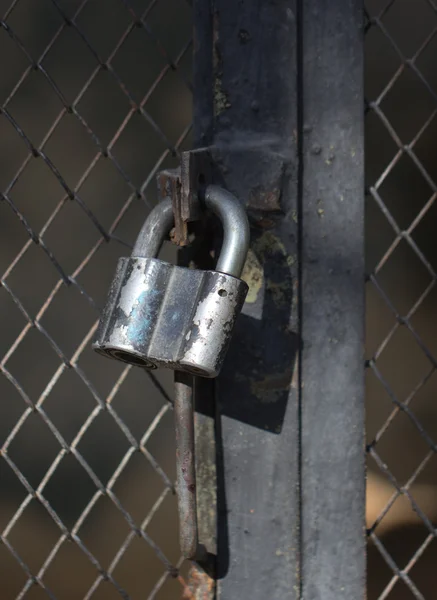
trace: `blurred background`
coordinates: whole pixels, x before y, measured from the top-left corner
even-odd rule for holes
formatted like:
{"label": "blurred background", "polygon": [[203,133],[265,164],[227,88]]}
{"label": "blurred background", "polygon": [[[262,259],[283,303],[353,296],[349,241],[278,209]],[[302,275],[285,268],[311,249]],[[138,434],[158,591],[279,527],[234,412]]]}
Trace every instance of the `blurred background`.
{"label": "blurred background", "polygon": [[[99,357],[90,350],[94,328],[119,256],[127,254],[156,197],[155,172],[177,164],[179,151],[191,148],[191,5],[185,0],[0,0],[2,75],[0,79],[0,370],[0,442],[1,446],[0,563],[2,598],[47,598],[47,593],[27,576],[36,574],[56,598],[119,598],[123,590],[132,598],[178,599],[182,590],[181,581],[169,576],[166,566],[179,564],[176,504],[172,483],[175,475],[171,375],[159,370],[151,375]],[[436,586],[435,560],[437,545],[433,531],[437,517],[437,377],[435,373],[437,302],[434,271],[437,267],[435,183],[437,179],[437,37],[437,11],[431,0],[366,0],[366,159],[367,361],[367,434],[369,447],[367,517],[369,536],[368,598],[433,598]],[[134,537],[127,515],[145,534]],[[100,484],[112,490],[109,498],[99,492]],[[109,572],[120,588],[105,580]],[[78,545],[64,533],[71,530]]]}

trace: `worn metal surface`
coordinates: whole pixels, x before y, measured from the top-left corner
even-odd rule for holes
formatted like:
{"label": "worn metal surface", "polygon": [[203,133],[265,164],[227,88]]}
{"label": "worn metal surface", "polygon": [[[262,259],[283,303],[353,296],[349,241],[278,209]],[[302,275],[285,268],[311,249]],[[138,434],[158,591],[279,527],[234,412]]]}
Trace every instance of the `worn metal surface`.
{"label": "worn metal surface", "polygon": [[[297,267],[296,176],[296,25],[295,5],[293,1],[236,3],[230,0],[218,0],[211,3],[195,2],[195,66],[194,126],[197,144],[210,147],[213,156],[215,181],[236,195],[247,208],[252,225],[251,245],[242,277],[249,283],[249,293],[221,374],[216,383],[218,512],[217,595],[221,599],[246,598],[295,599],[299,593],[298,394],[292,384],[297,348],[297,310],[295,290]],[[210,45],[201,52],[200,44]]]}
{"label": "worn metal surface", "polygon": [[210,209],[217,215],[221,222],[223,229],[223,238],[220,252],[216,266],[217,271],[231,275],[235,277],[240,277],[248,252],[250,240],[249,225],[245,210],[239,201],[231,194],[227,191],[215,185],[209,185],[205,191],[205,206]]}
{"label": "worn metal surface", "polygon": [[186,246],[189,242],[189,232],[188,223],[203,219],[203,209],[201,197],[207,185],[212,183],[212,168],[209,148],[200,148],[195,150],[182,152],[180,159],[180,166],[175,169],[162,171],[157,175],[159,194],[162,199],[171,198],[174,217],[174,227],[170,233],[171,241],[181,247]]}
{"label": "worn metal surface", "polygon": [[203,209],[201,196],[206,186],[212,183],[212,167],[210,153],[208,148],[199,148],[188,152],[183,152],[181,156],[181,198],[179,211],[181,216],[181,220],[186,223],[201,219]]}
{"label": "worn metal surface", "polygon": [[182,554],[185,558],[198,561],[206,561],[206,548],[199,544],[196,493],[195,437],[194,430],[194,388],[193,377],[187,373],[177,372],[175,376],[175,399],[174,404],[176,447],[176,469],[179,521],[179,530],[180,546]]}
{"label": "worn metal surface", "polygon": [[187,583],[181,600],[212,600],[215,596],[215,579],[196,564],[191,567]]}
{"label": "worn metal surface", "polygon": [[217,484],[217,472],[216,457],[214,401],[213,394],[214,380],[202,378],[194,378],[195,422],[196,475],[197,483],[197,506],[199,537],[201,542],[206,548],[211,566],[210,570],[214,568],[215,558],[217,554],[217,500],[216,496]]}
{"label": "worn metal surface", "polygon": [[[217,549],[217,503],[216,498],[217,478],[215,432],[214,387],[214,380],[200,377],[193,377],[193,384],[195,411],[194,419],[195,427],[195,458],[197,521],[199,541],[207,552],[206,560],[200,567],[198,563],[193,563],[188,580],[188,589],[184,591],[190,597],[198,595],[203,600],[215,600],[215,569]],[[210,218],[205,222],[195,223],[196,235],[192,243],[178,252],[178,264],[185,266],[189,265],[204,269],[214,268],[215,260],[211,251],[211,243],[214,238]]]}
{"label": "worn metal surface", "polygon": [[148,368],[163,367],[185,371],[206,377],[215,377],[219,372],[232,335],[233,328],[247,293],[247,284],[238,278],[215,271],[203,271],[184,268],[152,258],[120,258],[93,347],[99,354]]}
{"label": "worn metal surface", "polygon": [[174,222],[171,200],[167,198],[159,203],[154,208],[149,214],[142,227],[136,241],[131,256],[143,258],[149,257],[153,258],[157,256],[165,239],[168,234],[170,229]]}
{"label": "worn metal surface", "polygon": [[222,248],[216,265],[217,271],[204,271],[184,268],[153,258],[158,252],[172,221],[172,202],[167,199],[158,204],[148,217],[140,233],[131,258],[120,258],[94,342],[94,349],[105,356],[148,368],[164,367],[182,370],[206,377],[215,377],[219,372],[229,344],[236,319],[244,302],[248,287],[246,283],[239,278],[247,253],[249,241],[249,227],[244,209],[232,195],[216,186],[207,186],[205,193],[205,205],[216,213],[222,222],[224,234]]}
{"label": "worn metal surface", "polygon": [[[198,15],[211,23],[211,33],[202,35],[213,43],[211,57],[199,59],[198,70],[213,66],[212,92],[197,99],[200,139],[211,146],[217,180],[245,202],[253,228],[251,248],[244,275],[250,286],[248,298],[217,388],[219,481],[218,597],[223,598],[360,598],[364,593],[363,345],[363,280],[362,41],[359,3],[298,2],[234,3],[224,0],[214,0],[211,14],[200,11]],[[295,363],[299,348],[303,349],[299,374]],[[345,359],[352,365],[345,373]],[[343,195],[349,203],[343,208]]]}
{"label": "worn metal surface", "polygon": [[170,231],[170,238],[172,242],[182,247],[188,243],[188,229],[186,221],[182,220],[181,207],[181,170],[179,166],[178,168],[160,171],[157,176],[158,191],[161,202],[170,199],[172,204],[172,209],[174,222],[174,226]]}
{"label": "worn metal surface", "polygon": [[361,0],[307,0],[302,3],[301,24],[302,45],[301,62],[301,126],[300,148],[302,157],[300,226],[302,243],[301,328],[302,332],[301,389],[301,528],[302,543],[301,574],[302,597],[313,600],[357,600],[365,597],[365,470],[364,447],[364,226],[363,97],[363,8]]}

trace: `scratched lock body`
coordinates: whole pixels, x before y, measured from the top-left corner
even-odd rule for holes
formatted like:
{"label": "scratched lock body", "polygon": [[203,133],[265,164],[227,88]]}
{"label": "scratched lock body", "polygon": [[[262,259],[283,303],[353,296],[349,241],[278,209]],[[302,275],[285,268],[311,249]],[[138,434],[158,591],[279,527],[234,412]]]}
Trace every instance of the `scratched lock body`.
{"label": "scratched lock body", "polygon": [[248,289],[247,284],[239,278],[246,258],[249,241],[249,227],[245,211],[231,194],[215,186],[208,186],[205,193],[205,204],[218,215],[222,222],[224,235],[221,253],[215,271],[190,269],[174,265],[155,258],[165,237],[173,225],[172,201],[164,200],[149,215],[139,235],[131,257],[119,259],[116,271],[99,325],[93,348],[103,355],[150,369],[162,367],[185,371],[204,377],[214,377],[218,375],[230,342],[235,322],[244,302]]}

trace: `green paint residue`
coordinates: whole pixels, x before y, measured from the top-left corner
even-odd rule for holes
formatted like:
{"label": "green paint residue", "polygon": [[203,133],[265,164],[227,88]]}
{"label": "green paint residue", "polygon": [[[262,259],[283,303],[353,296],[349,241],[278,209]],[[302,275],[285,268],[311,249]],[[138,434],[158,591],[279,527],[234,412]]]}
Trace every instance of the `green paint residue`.
{"label": "green paint residue", "polygon": [[222,85],[222,81],[220,76],[216,76],[214,84],[214,101],[215,115],[217,116],[221,114],[225,109],[230,108],[231,104],[229,101],[227,94],[223,90]]}
{"label": "green paint residue", "polygon": [[269,280],[265,281],[262,263],[265,262],[267,256],[271,256],[277,254],[285,258],[285,262],[289,268],[295,266],[297,260],[295,255],[288,255],[285,247],[281,240],[270,231],[266,231],[258,238],[253,241],[253,248],[249,250],[241,278],[249,285],[249,291],[246,300],[247,303],[255,303],[264,284],[267,290],[271,293],[273,300],[277,306],[282,306],[288,301],[292,287],[292,283],[291,278],[281,282],[276,282]]}
{"label": "green paint residue", "polygon": [[241,278],[246,282],[249,287],[249,290],[246,299],[246,303],[255,303],[258,297],[258,294],[263,284],[263,268],[253,250],[249,249],[246,261]]}

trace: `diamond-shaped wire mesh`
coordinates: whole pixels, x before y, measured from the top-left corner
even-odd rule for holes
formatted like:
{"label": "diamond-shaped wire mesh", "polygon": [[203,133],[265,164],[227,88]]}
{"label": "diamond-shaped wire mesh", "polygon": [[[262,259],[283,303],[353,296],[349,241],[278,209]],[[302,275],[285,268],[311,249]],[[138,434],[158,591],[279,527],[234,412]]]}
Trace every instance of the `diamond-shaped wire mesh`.
{"label": "diamond-shaped wire mesh", "polygon": [[370,599],[430,599],[435,597],[437,580],[435,573],[437,506],[437,338],[435,325],[437,321],[437,248],[435,230],[437,207],[437,3],[433,0],[366,0],[366,137],[367,187],[367,397],[368,487],[367,513],[369,538],[368,595]]}
{"label": "diamond-shaped wire mesh", "polygon": [[156,200],[155,175],[159,169],[175,166],[181,150],[189,147],[191,120],[191,6],[187,0],[1,0],[0,5],[0,50],[2,58],[0,85],[0,306],[0,450],[0,541],[1,598],[178,598],[184,585],[178,548],[171,404],[171,377],[146,373],[95,355],[89,348],[118,256],[128,254],[143,221]]}

